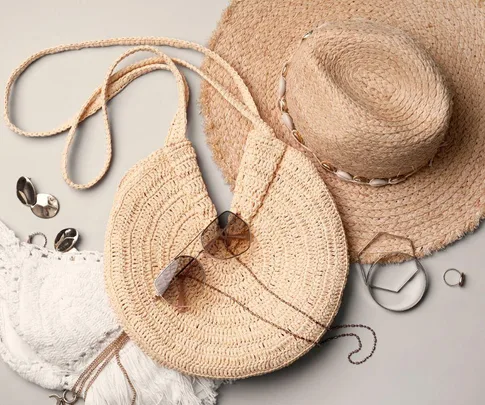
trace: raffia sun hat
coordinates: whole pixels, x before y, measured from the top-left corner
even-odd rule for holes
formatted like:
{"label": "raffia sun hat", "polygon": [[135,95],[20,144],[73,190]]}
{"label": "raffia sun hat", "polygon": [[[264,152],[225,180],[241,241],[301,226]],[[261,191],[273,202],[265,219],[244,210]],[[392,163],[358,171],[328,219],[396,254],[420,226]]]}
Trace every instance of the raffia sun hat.
{"label": "raffia sun hat", "polygon": [[[305,155],[276,138],[271,128],[260,118],[253,100],[244,83],[234,70],[215,53],[199,45],[183,41],[160,38],[129,38],[88,42],[47,49],[31,57],[16,70],[7,84],[7,102],[14,82],[30,64],[44,56],[65,51],[119,45],[142,45],[123,54],[110,69],[105,82],[68,125],[46,133],[26,133],[12,124],[6,111],[7,122],[14,131],[29,136],[46,136],[70,128],[63,166],[65,180],[73,188],[84,189],[94,186],[107,172],[111,158],[111,137],[106,102],[139,76],[158,69],[170,70],[176,79],[179,97],[178,109],[163,147],[132,167],[122,180],[116,193],[105,239],[105,274],[106,290],[113,308],[125,332],[143,351],[160,365],[189,374],[213,378],[234,379],[267,373],[290,364],[311,349],[328,329],[337,313],[347,278],[349,263],[344,229],[334,201],[315,167]],[[184,78],[172,60],[159,50],[148,45],[166,45],[197,50],[214,59],[236,84],[243,101],[238,101],[218,84],[216,76],[207,75],[181,59],[174,61],[197,72],[251,124],[235,185],[231,211],[249,227],[251,245],[237,257],[219,261],[202,251],[203,244],[199,236],[218,215],[206,189],[193,147],[186,137],[188,88]],[[99,109],[103,109],[107,132],[108,154],[104,167],[95,179],[85,184],[77,184],[69,177],[67,160],[78,123]],[[202,280],[191,278],[184,280],[185,312],[158,296],[157,280],[181,254],[196,256],[205,274]],[[119,62],[135,52],[152,52],[155,56],[112,73]],[[166,293],[177,295],[177,283],[172,283]]]}
{"label": "raffia sun hat", "polygon": [[[315,164],[334,197],[346,230],[351,257],[355,260],[362,247],[378,232],[388,232],[413,239],[419,258],[440,249],[476,228],[485,213],[485,64],[485,7],[475,0],[445,0],[441,1],[407,0],[396,2],[384,0],[345,1],[337,0],[311,1],[293,0],[283,1],[233,0],[225,12],[210,42],[210,47],[232,64],[248,85],[262,118],[273,128],[277,137],[305,152]],[[201,103],[206,121],[206,132],[215,157],[229,183],[233,185],[239,171],[248,125],[208,86],[204,86]],[[208,59],[203,67],[209,74],[224,77],[223,85],[230,86],[227,75]],[[376,246],[376,250],[397,250],[392,241]],[[371,249],[361,258],[368,263],[377,257]]]}

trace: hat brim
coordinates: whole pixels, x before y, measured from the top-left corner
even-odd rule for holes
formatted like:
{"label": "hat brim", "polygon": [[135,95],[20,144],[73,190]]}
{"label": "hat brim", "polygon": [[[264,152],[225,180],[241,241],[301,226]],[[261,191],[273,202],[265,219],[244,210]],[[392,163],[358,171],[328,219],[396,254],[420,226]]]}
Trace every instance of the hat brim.
{"label": "hat brim", "polygon": [[[434,160],[432,166],[423,169],[401,184],[378,188],[344,182],[321,169],[321,173],[334,198],[342,218],[347,235],[351,257],[355,262],[359,252],[377,232],[386,232],[411,238],[415,245],[417,257],[421,257],[446,246],[476,228],[485,213],[485,87],[483,80],[485,73],[485,8],[476,2],[467,0],[436,2],[405,0],[397,3],[386,0],[364,0],[357,3],[334,0],[303,2],[295,0],[284,1],[270,1],[246,0],[232,2],[225,12],[210,42],[210,47],[228,61],[239,73],[250,89],[263,119],[270,124],[279,138],[297,147],[281,120],[277,103],[279,79],[283,65],[298,45],[301,36],[322,21],[336,21],[363,18],[397,27],[406,32],[430,53],[448,81],[453,95],[453,113],[446,143]],[[215,158],[230,185],[234,184],[249,126],[229,105],[208,86],[204,84],[201,99],[202,110],[206,121],[206,133]],[[220,68],[206,59],[204,69],[238,94],[230,80]],[[376,247],[380,251],[405,249],[389,240]],[[372,249],[366,251],[362,259],[368,263],[377,257]]]}

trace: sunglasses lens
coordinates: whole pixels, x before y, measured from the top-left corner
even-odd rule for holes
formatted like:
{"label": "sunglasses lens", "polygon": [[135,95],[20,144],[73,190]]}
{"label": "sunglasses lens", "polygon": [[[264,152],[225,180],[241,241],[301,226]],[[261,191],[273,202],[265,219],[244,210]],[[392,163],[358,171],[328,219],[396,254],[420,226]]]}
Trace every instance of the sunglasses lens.
{"label": "sunglasses lens", "polygon": [[201,265],[196,259],[190,256],[180,256],[175,259],[164,269],[159,274],[155,281],[155,288],[157,292],[157,296],[162,297],[164,301],[182,311],[190,307],[191,303],[195,302],[197,295],[200,294],[205,278],[205,274]]}
{"label": "sunglasses lens", "polygon": [[238,216],[232,212],[226,211],[210,224],[203,232],[201,236],[202,243],[204,250],[212,256],[219,259],[229,259],[241,255],[249,249],[250,243],[250,233],[249,226]]}

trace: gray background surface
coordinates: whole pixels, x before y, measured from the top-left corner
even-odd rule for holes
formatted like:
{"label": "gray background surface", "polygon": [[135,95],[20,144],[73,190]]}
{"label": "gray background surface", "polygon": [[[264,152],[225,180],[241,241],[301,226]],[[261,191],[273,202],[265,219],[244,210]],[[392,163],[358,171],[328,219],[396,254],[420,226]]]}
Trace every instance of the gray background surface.
{"label": "gray background surface", "polygon": [[[356,268],[352,268],[338,322],[366,323],[374,327],[379,337],[377,352],[369,362],[357,367],[349,364],[345,356],[356,344],[351,340],[342,340],[314,350],[290,367],[270,375],[237,382],[220,390],[220,405],[325,404],[401,405],[456,404],[483,404],[485,318],[483,314],[485,299],[485,232],[483,228],[474,234],[423,261],[430,274],[430,289],[422,305],[409,313],[395,314],[380,309],[368,296]],[[115,189],[124,172],[136,162],[162,145],[176,106],[174,80],[166,73],[158,72],[138,80],[110,105],[116,152],[111,171],[101,185],[90,191],[78,192],[72,190],[63,182],[60,172],[60,157],[65,139],[64,135],[46,139],[28,139],[11,133],[4,125],[0,125],[0,218],[23,238],[33,231],[44,231],[51,240],[60,229],[69,226],[78,228],[83,237],[81,249],[102,250],[104,231]],[[140,1],[12,1],[0,0],[0,81],[3,86],[12,70],[27,57],[41,49],[63,43],[120,36],[170,36],[206,43],[226,4],[226,0]],[[33,130],[48,129],[70,118],[102,80],[108,67],[123,50],[117,49],[85,51],[47,58],[39,63],[20,81],[15,93],[14,116],[22,127]],[[219,210],[229,207],[231,196],[206,146],[196,102],[199,92],[199,79],[188,73],[192,92],[189,137],[195,145],[209,191]],[[102,163],[104,135],[99,115],[82,126],[73,163],[76,180],[86,181],[96,174]],[[14,192],[16,180],[21,174],[32,177],[39,191],[53,193],[61,200],[61,211],[56,218],[48,221],[38,219],[19,203]],[[47,391],[25,382],[0,361],[0,404],[35,405],[53,404]],[[468,284],[462,289],[445,287],[441,279],[443,271],[450,267],[456,267],[468,273]],[[366,338],[363,342],[368,349],[370,341]],[[190,55],[191,61],[201,60]]]}

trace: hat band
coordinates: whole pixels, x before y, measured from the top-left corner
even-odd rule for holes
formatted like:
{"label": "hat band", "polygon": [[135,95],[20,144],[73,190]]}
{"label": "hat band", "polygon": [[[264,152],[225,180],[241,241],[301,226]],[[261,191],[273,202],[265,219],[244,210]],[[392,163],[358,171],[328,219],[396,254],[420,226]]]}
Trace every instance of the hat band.
{"label": "hat band", "polygon": [[[294,139],[307,151],[310,152],[319,163],[323,169],[335,175],[340,179],[349,182],[376,187],[399,184],[423,168],[432,165],[433,158],[426,164],[415,169],[410,172],[389,178],[369,178],[362,176],[351,174],[346,171],[339,169],[329,162],[321,160],[312,149],[307,146],[301,133],[295,128],[294,121],[289,112],[286,99],[286,75],[291,58],[284,64],[280,78],[278,93],[278,106],[281,112],[281,119],[283,123],[289,130]],[[302,36],[300,44],[312,35],[314,31],[313,29]],[[324,25],[322,23],[317,29]]]}
{"label": "hat band", "polygon": [[320,165],[326,171],[335,175],[340,179],[349,182],[376,187],[399,184],[423,168],[432,165],[433,159],[432,159],[425,165],[405,174],[388,178],[374,178],[370,179],[362,176],[354,175],[340,169],[339,169],[329,162],[321,160],[312,149],[307,146],[302,135],[296,128],[287,107],[285,95],[283,95],[279,100],[278,104],[282,114],[281,119],[285,126],[289,129],[292,136],[306,151],[310,152]]}

